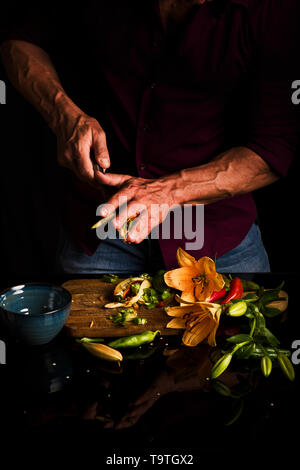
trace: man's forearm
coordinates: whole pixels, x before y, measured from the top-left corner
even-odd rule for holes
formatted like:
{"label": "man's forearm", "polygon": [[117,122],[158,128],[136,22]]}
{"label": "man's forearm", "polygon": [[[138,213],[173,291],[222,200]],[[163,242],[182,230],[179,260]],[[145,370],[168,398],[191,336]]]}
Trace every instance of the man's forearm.
{"label": "man's forearm", "polygon": [[260,188],[268,185],[276,181],[278,177],[264,160],[250,149],[243,147],[236,147],[220,155],[210,162],[201,166],[182,170],[176,175],[171,175],[166,179],[169,179],[170,187],[173,194],[174,203],[180,204],[187,203],[196,203],[207,204],[235,196],[248,193]]}
{"label": "man's forearm", "polygon": [[77,107],[67,95],[64,90],[51,60],[47,53],[39,47],[28,42],[16,40],[10,40],[3,43],[0,50],[2,60],[10,80],[14,86],[41,114],[54,132],[59,127],[65,116],[75,115],[74,117],[81,114],[81,110]]}

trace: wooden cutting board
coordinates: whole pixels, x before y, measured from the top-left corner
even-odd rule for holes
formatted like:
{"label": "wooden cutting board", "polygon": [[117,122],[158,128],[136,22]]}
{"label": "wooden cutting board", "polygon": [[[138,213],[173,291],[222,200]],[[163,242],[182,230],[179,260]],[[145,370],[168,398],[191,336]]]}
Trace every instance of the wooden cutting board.
{"label": "wooden cutting board", "polygon": [[113,324],[107,317],[116,313],[119,309],[110,309],[104,308],[105,304],[112,301],[112,295],[115,284],[108,283],[100,279],[80,279],[68,281],[62,285],[65,288],[72,294],[72,304],[70,313],[65,326],[68,334],[73,337],[118,337],[131,335],[140,333],[146,330],[160,330],[162,335],[171,335],[182,334],[184,330],[178,329],[166,329],[166,325],[171,319],[161,307],[150,309],[140,306],[139,309],[141,317],[147,318],[147,325],[136,325],[129,323],[123,327],[121,327]]}

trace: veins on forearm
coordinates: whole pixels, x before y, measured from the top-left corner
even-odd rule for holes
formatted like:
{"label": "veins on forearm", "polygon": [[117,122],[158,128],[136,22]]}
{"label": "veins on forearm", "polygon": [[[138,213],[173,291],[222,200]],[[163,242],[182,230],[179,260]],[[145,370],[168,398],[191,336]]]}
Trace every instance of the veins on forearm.
{"label": "veins on forearm", "polygon": [[176,195],[175,198],[179,203],[194,203],[207,204],[239,195],[248,193],[272,183],[278,179],[264,160],[259,156],[248,148],[240,147],[228,151],[220,155],[210,162],[201,166],[180,171],[177,186],[174,190]]}
{"label": "veins on forearm", "polygon": [[76,108],[77,113],[77,108],[68,97],[65,92],[54,67],[47,53],[38,47],[23,41],[7,41],[1,48],[1,55],[9,78],[15,87],[41,114],[52,129],[55,130],[60,123],[66,110],[71,111]]}

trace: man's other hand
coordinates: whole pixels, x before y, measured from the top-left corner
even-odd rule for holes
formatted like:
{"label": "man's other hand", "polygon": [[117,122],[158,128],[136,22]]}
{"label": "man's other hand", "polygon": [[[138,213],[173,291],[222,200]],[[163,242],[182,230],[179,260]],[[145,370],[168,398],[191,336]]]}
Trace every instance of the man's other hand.
{"label": "man's other hand", "polygon": [[95,162],[104,170],[110,167],[110,160],[107,146],[105,133],[97,120],[85,114],[81,114],[73,118],[63,119],[56,133],[57,137],[58,151],[58,163],[62,166],[69,168],[82,180],[92,184],[96,184],[98,172],[95,171]]}
{"label": "man's other hand", "polygon": [[[102,208],[100,215],[106,217],[115,211],[120,210],[117,216],[112,222],[116,229],[120,230],[127,220],[136,216],[139,216],[134,225],[128,232],[128,241],[134,243],[140,243],[148,236],[152,229],[158,226],[167,216],[170,209],[176,205],[175,194],[178,194],[178,175],[170,175],[155,179],[147,179],[139,177],[133,177],[129,175],[115,174],[111,173],[103,174],[97,171],[97,180],[106,185],[115,187],[117,191],[107,202],[107,206]],[[126,208],[122,207],[126,200]]]}

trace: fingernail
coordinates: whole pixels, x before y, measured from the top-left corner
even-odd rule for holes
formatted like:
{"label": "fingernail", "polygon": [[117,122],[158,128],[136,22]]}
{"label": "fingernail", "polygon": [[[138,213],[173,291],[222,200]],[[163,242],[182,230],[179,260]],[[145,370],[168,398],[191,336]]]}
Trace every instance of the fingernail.
{"label": "fingernail", "polygon": [[100,160],[102,166],[105,165],[103,166],[108,166],[109,162],[110,161],[106,158],[104,158]]}
{"label": "fingernail", "polygon": [[108,209],[101,209],[101,215],[104,217],[106,217],[108,213],[107,210]]}

